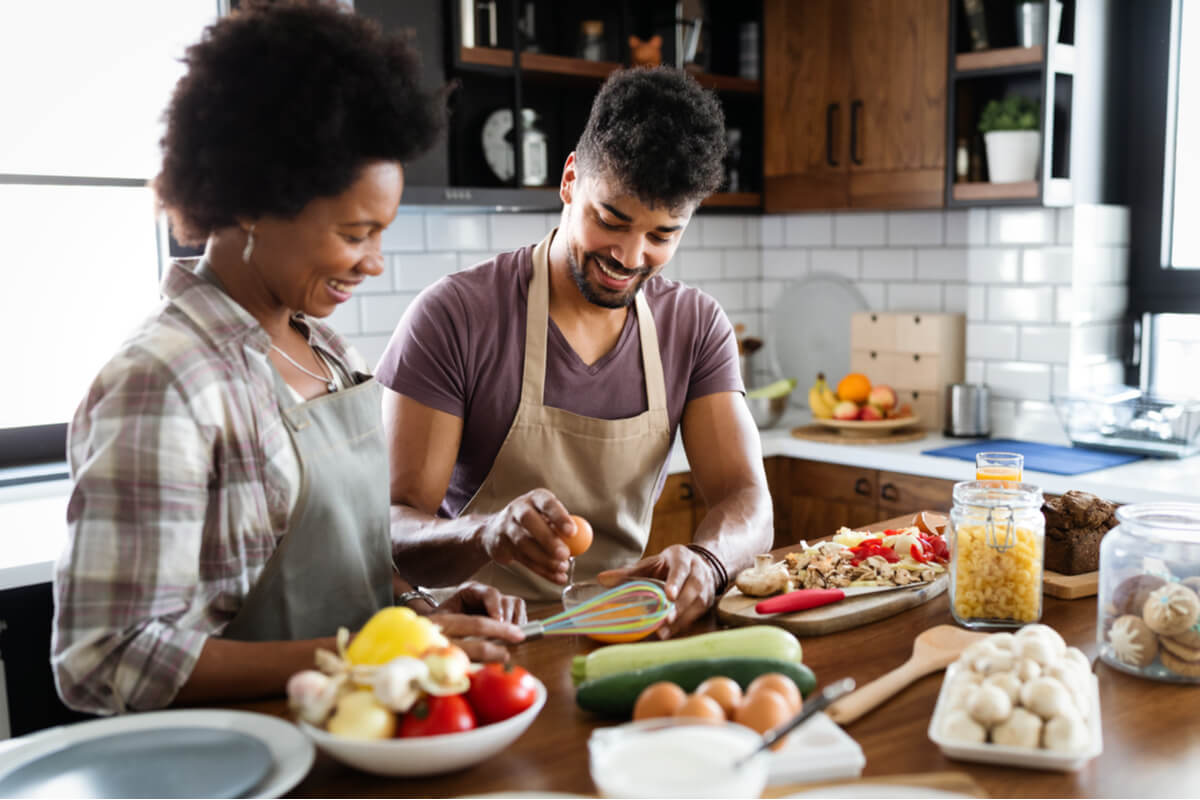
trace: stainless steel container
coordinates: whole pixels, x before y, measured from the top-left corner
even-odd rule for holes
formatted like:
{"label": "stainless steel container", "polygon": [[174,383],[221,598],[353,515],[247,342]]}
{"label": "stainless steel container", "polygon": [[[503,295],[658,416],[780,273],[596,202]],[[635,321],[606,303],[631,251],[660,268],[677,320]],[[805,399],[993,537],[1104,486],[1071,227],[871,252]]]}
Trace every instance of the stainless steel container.
{"label": "stainless steel container", "polygon": [[987,386],[977,384],[958,383],[947,386],[946,406],[945,435],[953,437],[984,437],[990,435],[989,406],[989,392]]}

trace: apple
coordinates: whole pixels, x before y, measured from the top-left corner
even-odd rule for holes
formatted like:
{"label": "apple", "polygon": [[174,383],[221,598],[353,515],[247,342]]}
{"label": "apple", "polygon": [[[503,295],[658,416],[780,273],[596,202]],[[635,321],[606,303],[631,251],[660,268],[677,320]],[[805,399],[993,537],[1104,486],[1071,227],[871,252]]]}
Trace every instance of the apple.
{"label": "apple", "polygon": [[913,410],[910,404],[904,403],[894,412],[894,417],[899,418],[911,416],[913,415]]}
{"label": "apple", "polygon": [[875,421],[884,419],[884,412],[874,405],[868,404],[862,407],[859,414],[859,419],[863,421]]}
{"label": "apple", "polygon": [[854,420],[858,419],[859,413],[859,408],[857,404],[851,401],[841,401],[834,407],[833,414],[834,418],[840,420]]}
{"label": "apple", "polygon": [[897,398],[893,389],[886,385],[876,385],[872,389],[868,398],[868,403],[885,413],[896,406]]}

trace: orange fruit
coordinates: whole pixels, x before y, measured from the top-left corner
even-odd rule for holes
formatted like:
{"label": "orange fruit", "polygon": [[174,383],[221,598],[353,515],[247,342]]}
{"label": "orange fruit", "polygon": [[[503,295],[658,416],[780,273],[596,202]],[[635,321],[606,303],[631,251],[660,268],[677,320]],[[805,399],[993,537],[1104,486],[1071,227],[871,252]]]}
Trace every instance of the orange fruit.
{"label": "orange fruit", "polygon": [[569,515],[575,525],[575,533],[562,537],[571,555],[575,558],[588,550],[593,540],[593,529],[588,521],[578,515]]}
{"label": "orange fruit", "polygon": [[865,375],[858,373],[850,373],[839,382],[836,393],[840,400],[853,402],[861,404],[867,402],[871,389],[871,383]]}

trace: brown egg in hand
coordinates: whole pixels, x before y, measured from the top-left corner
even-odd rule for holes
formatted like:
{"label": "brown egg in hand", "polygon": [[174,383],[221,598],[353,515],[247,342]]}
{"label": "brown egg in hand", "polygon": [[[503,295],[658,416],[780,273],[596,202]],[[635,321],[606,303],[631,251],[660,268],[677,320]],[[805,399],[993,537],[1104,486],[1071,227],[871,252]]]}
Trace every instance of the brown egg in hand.
{"label": "brown egg in hand", "polygon": [[760,689],[770,689],[780,694],[787,702],[792,714],[798,713],[802,705],[802,696],[792,679],[781,673],[767,673],[756,677],[747,688],[746,697]]}
{"label": "brown egg in hand", "polygon": [[593,529],[589,522],[579,515],[569,515],[575,526],[575,530],[573,534],[563,537],[564,542],[569,550],[570,556],[577,557],[587,551],[593,542]]}
{"label": "brown egg in hand", "polygon": [[706,722],[719,724],[726,721],[725,715],[720,705],[712,698],[704,695],[694,694],[689,696],[683,705],[676,711],[675,716],[682,718],[690,718]]}
{"label": "brown egg in hand", "polygon": [[635,721],[645,719],[674,716],[679,708],[684,705],[688,697],[681,687],[671,682],[661,681],[652,684],[643,689],[636,700],[632,716]]}
{"label": "brown egg in hand", "polygon": [[[756,691],[747,693],[733,720],[762,734],[788,721],[795,714],[790,709],[786,700],[782,695],[771,689],[760,688]],[[782,747],[785,740],[780,740],[771,748],[776,750]]]}
{"label": "brown egg in hand", "polygon": [[721,676],[708,678],[696,688],[694,694],[710,697],[720,705],[726,717],[732,720],[743,698],[743,693],[738,683],[730,678]]}

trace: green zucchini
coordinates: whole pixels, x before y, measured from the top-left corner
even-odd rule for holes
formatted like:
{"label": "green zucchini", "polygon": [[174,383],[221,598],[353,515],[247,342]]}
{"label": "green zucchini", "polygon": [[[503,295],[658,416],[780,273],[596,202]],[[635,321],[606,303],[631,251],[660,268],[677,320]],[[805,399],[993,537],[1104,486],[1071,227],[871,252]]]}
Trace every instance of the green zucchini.
{"label": "green zucchini", "polygon": [[773,658],[785,661],[801,662],[802,650],[799,640],[791,633],[779,627],[768,625],[755,625],[724,630],[672,640],[618,644],[599,648],[584,656],[577,656],[572,660],[571,673],[575,684],[607,675],[684,660],[729,657]]}
{"label": "green zucchini", "polygon": [[631,715],[638,695],[648,686],[659,681],[669,681],[678,685],[686,692],[693,692],[703,681],[715,676],[724,676],[733,679],[744,689],[759,675],[775,672],[785,674],[794,681],[803,696],[809,695],[815,688],[816,680],[812,671],[804,664],[788,660],[765,658],[724,657],[680,661],[613,674],[588,680],[578,686],[576,700],[580,708],[608,716],[627,718]]}

